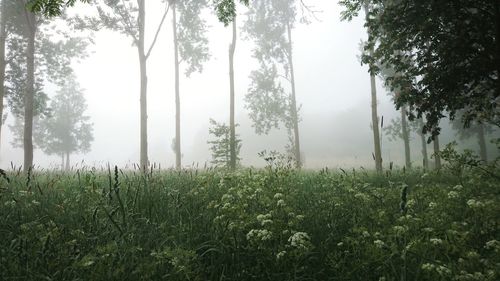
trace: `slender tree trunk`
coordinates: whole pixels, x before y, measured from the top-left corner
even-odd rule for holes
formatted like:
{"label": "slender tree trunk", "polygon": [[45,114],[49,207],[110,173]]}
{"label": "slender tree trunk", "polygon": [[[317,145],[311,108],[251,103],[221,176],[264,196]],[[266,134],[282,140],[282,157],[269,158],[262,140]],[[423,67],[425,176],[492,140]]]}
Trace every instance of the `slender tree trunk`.
{"label": "slender tree trunk", "polygon": [[291,112],[293,121],[294,141],[294,151],[297,168],[302,168],[301,153],[300,142],[298,122],[298,115],[296,101],[296,93],[295,80],[293,58],[293,45],[291,27],[289,22],[287,22],[288,46],[288,58],[290,69],[290,79],[292,92],[291,95]]}
{"label": "slender tree trunk", "polygon": [[68,151],[66,154],[66,160],[65,164],[66,166],[65,170],[68,171],[70,170],[70,154]]}
{"label": "slender tree trunk", "polygon": [[485,162],[487,162],[488,161],[487,154],[486,140],[485,133],[484,125],[482,124],[478,124],[478,144],[479,142],[481,160]]}
{"label": "slender tree trunk", "polygon": [[441,169],[441,159],[439,154],[440,150],[439,137],[440,136],[436,135],[433,140],[434,148],[435,165],[435,169]]}
{"label": "slender tree trunk", "polygon": [[175,74],[175,94],[176,116],[176,132],[175,143],[176,165],[176,169],[180,170],[182,166],[181,159],[181,133],[180,124],[181,126],[180,119],[180,104],[179,73],[179,69],[180,65],[179,58],[178,46],[177,27],[177,20],[175,0],[172,5],[173,18],[172,22],[173,28],[174,52]]}
{"label": "slender tree trunk", "polygon": [[145,36],[145,0],[137,0],[139,9],[138,23],[139,29],[139,42],[137,42],[139,59],[140,65],[140,74],[141,78],[140,89],[140,161],[141,169],[146,170],[149,165],[148,154],[148,134],[147,121],[148,117],[147,112],[147,85],[148,81],[147,74],[147,59],[145,53],[144,40]]}
{"label": "slender tree trunk", "polygon": [[64,153],[61,153],[61,170],[64,170],[65,166],[64,155]]}
{"label": "slender tree trunk", "polygon": [[5,95],[5,71],[6,67],[5,52],[6,39],[7,35],[6,30],[6,21],[7,17],[6,8],[6,0],[2,0],[0,4],[1,5],[0,10],[0,145],[1,143],[1,132],[3,124],[4,97]]}
{"label": "slender tree trunk", "polygon": [[421,119],[419,119],[420,130],[419,134],[421,139],[422,146],[422,150],[423,168],[428,171],[429,165],[427,149],[427,141],[424,133],[423,132],[423,125],[424,127],[423,120]]}
{"label": "slender tree trunk", "polygon": [[497,98],[500,97],[500,1],[495,0],[494,3],[495,12],[496,24],[496,36],[495,40],[497,52],[496,53],[497,83],[497,90],[496,94]]}
{"label": "slender tree trunk", "polygon": [[402,134],[404,143],[405,155],[405,163],[407,168],[411,168],[411,161],[410,146],[410,142],[409,131],[406,113],[406,107],[402,106],[401,109],[402,130]]}
{"label": "slender tree trunk", "polygon": [[24,103],[24,154],[24,171],[27,172],[33,167],[33,122],[34,112],[35,72],[35,41],[37,29],[36,19],[34,14],[26,10],[25,10],[28,29],[28,40],[26,52],[27,68],[27,82]]}
{"label": "slender tree trunk", "polygon": [[[374,140],[374,156],[376,171],[380,173],[382,172],[382,165],[381,146],[378,115],[377,108],[377,101],[376,84],[375,75],[370,72],[371,97],[371,105],[372,121],[372,125]],[[368,19],[369,7],[367,1],[364,2],[364,8],[367,21]],[[374,49],[370,50],[370,55],[373,55],[373,50]],[[370,38],[370,30],[368,30],[368,35]]]}
{"label": "slender tree trunk", "polygon": [[234,17],[232,24],[232,42],[230,46],[229,53],[229,67],[230,89],[230,149],[230,169],[235,170],[236,168],[236,157],[237,159],[236,150],[236,143],[235,120],[235,92],[234,69],[234,57],[235,53],[237,36],[236,27],[236,17]]}

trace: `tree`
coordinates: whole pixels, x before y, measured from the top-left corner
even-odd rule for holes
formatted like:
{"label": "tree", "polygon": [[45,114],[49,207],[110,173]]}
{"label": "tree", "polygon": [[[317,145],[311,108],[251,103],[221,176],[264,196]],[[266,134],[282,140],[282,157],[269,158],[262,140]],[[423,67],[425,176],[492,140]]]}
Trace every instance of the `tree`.
{"label": "tree", "polygon": [[462,111],[458,111],[456,119],[451,121],[452,127],[456,132],[456,135],[462,140],[469,139],[473,137],[477,137],[480,155],[482,161],[486,162],[488,161],[488,157],[486,141],[486,135],[493,132],[493,128],[486,124],[481,123],[474,121],[470,122],[467,127],[461,122],[463,113]]}
{"label": "tree", "polygon": [[2,0],[0,3],[0,142],[1,140],[1,135],[3,123],[4,109],[5,86],[6,56],[7,27],[7,5],[6,0]]}
{"label": "tree", "polygon": [[[289,150],[294,157],[297,167],[302,166],[298,123],[300,121],[296,99],[295,76],[294,70],[292,30],[297,20],[296,5],[295,1],[263,0],[256,0],[252,2],[245,27],[247,33],[255,42],[256,46],[252,53],[259,63],[260,69],[253,71],[250,76],[252,82],[245,98],[246,108],[250,110],[250,117],[258,134],[267,133],[272,128],[279,128],[279,124],[284,124],[288,131],[290,140]],[[290,86],[285,89],[281,82],[285,82]],[[301,19],[306,22],[305,18]]]}
{"label": "tree", "polygon": [[[393,88],[410,85],[396,102],[398,107],[404,104],[408,105],[410,119],[426,116],[425,132],[431,131],[434,137],[439,133],[439,121],[447,112],[452,120],[458,110],[464,110],[462,123],[468,123],[474,120],[500,125],[500,115],[498,99],[500,95],[500,2],[496,0],[437,1],[429,0],[418,1],[404,0],[399,1],[385,0],[344,0],[340,2],[347,8],[342,17],[349,20],[356,16],[367,1],[374,7],[367,18],[366,26],[373,32],[367,48],[373,48],[373,52],[364,56],[363,61],[368,64],[375,61],[380,61],[392,65],[399,75],[387,78],[386,83]],[[379,71],[376,67],[370,67],[370,72],[375,73]]]}
{"label": "tree", "polygon": [[[211,145],[210,149],[212,152],[212,159],[211,163],[218,167],[222,167],[226,168],[233,169],[232,165],[231,138],[231,128],[223,123],[219,123],[212,119],[210,119],[210,124],[209,133],[214,136],[215,140],[207,141]],[[240,160],[239,155],[241,147],[241,139],[238,138],[238,135],[235,135],[235,140],[236,164],[238,164]]]}
{"label": "tree", "polygon": [[[63,80],[72,70],[70,65],[73,58],[85,56],[85,49],[88,42],[82,38],[71,36],[69,32],[59,29],[42,18],[34,14],[26,9],[27,0],[17,0],[10,3],[9,17],[11,38],[9,48],[9,69],[7,90],[16,89],[8,94],[12,106],[11,111],[24,121],[23,137],[24,159],[24,169],[26,173],[33,165],[33,122],[35,115],[43,112],[44,97],[41,90],[46,80],[56,84]],[[51,36],[58,32],[66,39],[56,41]],[[51,32],[49,26],[56,30]]]}
{"label": "tree", "polygon": [[[194,72],[203,70],[203,63],[207,61],[210,56],[208,50],[208,40],[206,36],[207,24],[201,17],[203,9],[207,7],[207,2],[204,0],[188,0],[184,1],[176,0],[169,0],[172,10],[173,17],[172,22],[174,49],[175,86],[176,122],[175,152],[176,156],[176,169],[180,169],[182,165],[181,160],[181,134],[180,95],[180,79],[179,75],[181,62],[186,62],[185,76],[188,77]],[[179,13],[179,18],[176,14]]]}
{"label": "tree", "polygon": [[236,167],[237,157],[236,129],[235,118],[235,90],[234,67],[234,57],[236,48],[237,34],[236,19],[236,15],[232,21],[232,41],[229,48],[229,66],[230,96],[230,121],[229,125],[230,133],[230,167],[233,171]]}
{"label": "tree", "polygon": [[147,49],[145,45],[146,21],[145,4],[145,0],[137,0],[135,5],[132,0],[122,1],[106,0],[97,6],[99,18],[91,18],[84,24],[88,28],[98,30],[103,27],[119,32],[130,38],[137,49],[140,66],[140,161],[141,169],[145,170],[149,166],[148,153],[147,107],[147,89],[148,85],[147,68],[147,62],[156,43],[159,33],[169,11],[170,5],[167,4],[160,22],[158,26],[153,40]]}
{"label": "tree", "polygon": [[41,137],[38,141],[38,145],[47,155],[57,155],[61,156],[62,162],[62,167],[69,171],[70,165],[70,155],[74,153],[82,152],[84,153],[90,151],[91,143],[93,140],[93,125],[90,121],[90,117],[85,114],[87,107],[83,91],[73,75],[70,75],[65,83],[61,86],[55,97],[53,97],[51,104],[51,115],[40,122],[41,132]]}
{"label": "tree", "polygon": [[[377,101],[376,82],[374,73],[370,72],[371,101],[371,107],[372,129],[374,140],[374,157],[376,171],[380,173],[382,172],[382,159],[381,148],[380,133],[378,125],[379,123],[379,118],[378,114]],[[370,11],[372,8],[366,1],[363,6],[365,14],[365,20],[368,21]],[[367,51],[370,55],[374,52],[373,47],[366,43],[364,48],[366,52],[363,53],[363,57]],[[369,27],[367,30],[369,39],[373,36],[372,31]],[[372,64],[370,64],[370,68],[374,67]]]}

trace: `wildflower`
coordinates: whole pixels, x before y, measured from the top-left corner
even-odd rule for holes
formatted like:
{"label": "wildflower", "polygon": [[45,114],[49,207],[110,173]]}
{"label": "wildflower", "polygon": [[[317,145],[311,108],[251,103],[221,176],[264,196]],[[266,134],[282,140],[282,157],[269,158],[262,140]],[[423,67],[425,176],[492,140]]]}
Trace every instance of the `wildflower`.
{"label": "wildflower", "polygon": [[448,268],[444,266],[440,265],[441,266],[436,267],[436,271],[437,271],[439,275],[444,276],[449,275],[451,274],[451,270]]}
{"label": "wildflower", "polygon": [[284,197],[282,193],[277,193],[274,195],[274,199],[278,199],[278,200],[283,198]]}
{"label": "wildflower", "polygon": [[421,269],[425,271],[432,271],[435,267],[435,265],[430,263],[424,263],[423,265],[422,263]]}
{"label": "wildflower", "polygon": [[279,199],[281,200],[278,200],[277,205],[278,207],[282,207],[286,206],[286,204],[284,200],[283,199]]}
{"label": "wildflower", "polygon": [[310,241],[309,243],[310,238],[308,234],[304,232],[297,232],[295,233],[289,237],[288,241],[292,247],[303,249],[308,249],[310,245]]}
{"label": "wildflower", "polygon": [[286,255],[286,251],[280,251],[276,256],[276,257],[278,260],[281,259]]}
{"label": "wildflower", "polygon": [[370,237],[370,235],[368,231],[363,231],[362,234],[363,237],[366,238]]}
{"label": "wildflower", "polygon": [[40,202],[35,200],[32,200],[32,204],[36,206],[39,206],[40,204]]}
{"label": "wildflower", "polygon": [[393,227],[393,229],[397,235],[401,235],[407,232],[407,227],[398,225],[397,225]]}
{"label": "wildflower", "polygon": [[459,191],[463,189],[463,186],[459,184],[460,185],[456,185],[452,188],[455,190]]}
{"label": "wildflower", "polygon": [[271,240],[272,236],[272,233],[268,230],[264,229],[260,229],[256,230],[257,229],[253,229],[249,231],[246,236],[248,241],[257,240],[266,241]]}
{"label": "wildflower", "polygon": [[409,199],[406,204],[407,208],[410,209],[414,207],[416,203],[417,202],[413,199]]}
{"label": "wildflower", "polygon": [[430,241],[433,245],[441,245],[443,243],[442,239],[436,238],[431,238]]}
{"label": "wildflower", "polygon": [[485,248],[486,249],[492,249],[496,252],[499,252],[500,250],[500,242],[496,240],[491,240],[487,242],[486,241]]}
{"label": "wildflower", "polygon": [[430,210],[431,209],[435,209],[437,207],[437,203],[434,202],[430,202],[429,205]]}
{"label": "wildflower", "polygon": [[483,202],[473,199],[471,199],[467,201],[467,205],[472,208],[477,208],[484,207],[485,204]]}
{"label": "wildflower", "polygon": [[382,248],[386,246],[386,244],[381,240],[378,239],[374,241],[374,243],[378,248]]}
{"label": "wildflower", "polygon": [[341,242],[337,243],[338,248],[339,247],[341,247],[345,244],[342,242]]}
{"label": "wildflower", "polygon": [[448,198],[450,199],[454,199],[459,198],[459,193],[455,191],[450,191],[448,194]]}

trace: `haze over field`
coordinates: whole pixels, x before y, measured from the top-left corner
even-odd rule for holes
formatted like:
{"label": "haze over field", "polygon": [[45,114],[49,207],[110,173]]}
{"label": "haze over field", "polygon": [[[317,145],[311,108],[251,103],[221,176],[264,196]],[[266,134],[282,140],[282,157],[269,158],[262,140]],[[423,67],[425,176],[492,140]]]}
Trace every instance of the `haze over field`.
{"label": "haze over field", "polygon": [[[319,12],[310,24],[297,24],[293,31],[295,75],[300,119],[299,126],[303,161],[306,168],[350,166],[371,166],[373,147],[370,104],[370,79],[367,66],[360,63],[360,41],[367,38],[362,16],[349,22],[340,21],[340,12],[344,9],[334,1],[310,0],[306,3]],[[71,163],[85,162],[90,165],[98,165],[110,162],[121,166],[139,162],[139,95],[140,81],[137,51],[127,36],[103,28],[95,33],[94,44],[89,47],[89,56],[72,65],[77,79],[83,89],[88,105],[87,113],[94,126],[94,139],[89,154],[72,156]],[[196,163],[202,166],[211,160],[209,145],[209,119],[227,123],[229,119],[228,48],[231,41],[231,26],[226,27],[218,21],[214,13],[204,12],[203,17],[210,27],[208,32],[210,59],[204,66],[202,73],[193,73],[189,79],[185,77],[181,66],[180,84],[181,94],[182,162],[185,167]],[[148,96],[149,160],[164,167],[174,167],[176,155],[171,147],[175,135],[174,66],[172,31],[170,11],[148,63]],[[243,6],[239,8],[238,37],[235,60],[236,123],[240,124],[237,131],[242,140],[241,156],[243,165],[262,166],[265,162],[256,155],[263,150],[283,151],[288,141],[286,130],[271,130],[270,135],[256,135],[243,100],[250,84],[249,73],[259,67],[251,53],[255,45],[241,29],[247,9]],[[22,165],[23,153],[22,148],[12,148],[13,135],[5,125],[1,149],[1,165],[5,166],[12,162],[16,165]],[[146,1],[146,45],[150,45],[165,5],[159,1]],[[399,116],[381,80],[377,78],[379,116],[383,116],[387,124],[394,118]],[[400,166],[404,165],[401,141],[390,141],[382,135],[382,156],[385,164],[393,161]],[[60,162],[60,156],[47,156],[36,148],[34,164],[44,167],[56,167]],[[421,164],[420,153],[421,147],[417,135],[413,133],[411,149],[414,163]],[[94,8],[79,3],[69,14],[92,14]],[[442,145],[454,139],[453,133],[449,132],[443,136]],[[56,89],[49,85],[44,88],[49,97],[53,97]],[[10,114],[6,124],[13,124],[14,118]],[[443,121],[443,126],[447,127],[447,121]]]}

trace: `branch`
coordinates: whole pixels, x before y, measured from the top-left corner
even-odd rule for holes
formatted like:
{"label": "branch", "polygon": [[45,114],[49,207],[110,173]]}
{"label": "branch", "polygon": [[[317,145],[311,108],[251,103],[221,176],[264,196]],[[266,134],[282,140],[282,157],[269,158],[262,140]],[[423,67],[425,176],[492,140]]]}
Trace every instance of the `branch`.
{"label": "branch", "polygon": [[165,20],[167,15],[170,8],[170,4],[167,4],[166,9],[159,25],[155,35],[153,41],[150,46],[146,55],[146,60],[148,59],[151,53],[153,48],[155,45],[157,41],[158,36],[162,26]]}

